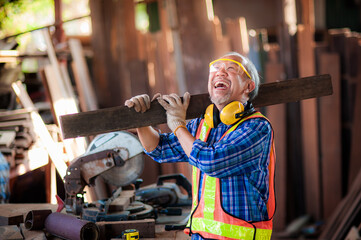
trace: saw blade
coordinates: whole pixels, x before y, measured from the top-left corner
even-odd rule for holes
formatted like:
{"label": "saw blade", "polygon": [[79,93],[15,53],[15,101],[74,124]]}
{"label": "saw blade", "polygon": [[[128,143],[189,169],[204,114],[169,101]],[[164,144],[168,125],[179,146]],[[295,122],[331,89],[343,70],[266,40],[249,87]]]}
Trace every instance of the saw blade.
{"label": "saw blade", "polygon": [[99,175],[106,181],[106,182],[115,186],[120,187],[128,185],[135,181],[141,174],[143,170],[144,166],[144,154],[142,153],[131,158],[126,160],[124,165],[120,167],[114,167],[106,171]]}

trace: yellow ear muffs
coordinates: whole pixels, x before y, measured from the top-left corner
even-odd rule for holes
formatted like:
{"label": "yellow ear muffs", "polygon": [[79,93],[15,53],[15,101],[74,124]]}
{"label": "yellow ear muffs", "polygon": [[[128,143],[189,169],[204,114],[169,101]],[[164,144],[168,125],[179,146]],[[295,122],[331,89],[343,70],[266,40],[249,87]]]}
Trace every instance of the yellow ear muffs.
{"label": "yellow ear muffs", "polygon": [[238,121],[241,117],[241,115],[244,111],[244,107],[242,103],[238,101],[233,101],[225,106],[221,111],[220,114],[220,119],[223,123],[227,125],[231,125]]}
{"label": "yellow ear muffs", "polygon": [[204,117],[205,121],[210,128],[214,128],[214,123],[213,119],[214,113],[214,104],[210,104],[207,108],[205,112]]}

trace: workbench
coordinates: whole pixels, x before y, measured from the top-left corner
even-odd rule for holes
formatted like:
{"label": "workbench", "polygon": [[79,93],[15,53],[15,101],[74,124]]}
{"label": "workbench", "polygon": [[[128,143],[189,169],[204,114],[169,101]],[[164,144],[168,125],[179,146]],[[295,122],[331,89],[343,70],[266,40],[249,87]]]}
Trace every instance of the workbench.
{"label": "workbench", "polygon": [[[24,225],[23,221],[29,211],[36,210],[40,210],[49,209],[55,212],[58,206],[54,204],[43,203],[37,204],[0,204],[0,239],[22,240],[27,239],[45,240],[50,239],[57,240],[62,239],[57,237],[51,236],[45,231],[41,230],[31,231],[26,229]],[[175,239],[186,240],[191,238],[185,234],[184,234],[182,230],[165,231],[165,225],[175,223],[185,218],[189,214],[189,207],[184,209],[182,216],[171,216],[159,215],[156,221],[155,228],[155,238],[140,238],[149,240],[154,239]],[[61,213],[65,213],[65,209],[63,209]]]}

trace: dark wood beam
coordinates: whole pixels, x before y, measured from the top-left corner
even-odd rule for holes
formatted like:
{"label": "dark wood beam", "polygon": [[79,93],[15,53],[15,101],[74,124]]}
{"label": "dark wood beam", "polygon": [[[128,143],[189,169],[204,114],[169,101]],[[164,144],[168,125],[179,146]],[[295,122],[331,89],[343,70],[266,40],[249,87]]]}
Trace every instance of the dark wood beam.
{"label": "dark wood beam", "polygon": [[[159,124],[166,123],[166,116],[165,111],[157,101],[153,101],[149,110],[144,113],[139,113],[134,110],[124,106],[115,107],[80,113],[60,116],[60,122],[63,135],[64,138],[72,138],[128,129]],[[332,84],[330,74],[321,75],[270,83],[261,84],[258,95],[253,102],[254,107],[260,107],[283,103],[300,101],[300,100],[331,95],[332,93]],[[187,111],[187,119],[191,119],[202,116],[207,106],[211,103],[208,94],[191,95],[190,104]]]}

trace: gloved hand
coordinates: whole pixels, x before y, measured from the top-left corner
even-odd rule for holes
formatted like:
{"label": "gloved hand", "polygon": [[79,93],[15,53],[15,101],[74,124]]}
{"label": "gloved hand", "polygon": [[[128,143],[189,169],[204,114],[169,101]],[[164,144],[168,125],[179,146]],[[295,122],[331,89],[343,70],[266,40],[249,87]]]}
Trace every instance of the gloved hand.
{"label": "gloved hand", "polygon": [[189,105],[190,97],[190,93],[186,92],[183,97],[183,103],[179,96],[175,94],[166,95],[160,96],[162,97],[157,98],[159,103],[161,104],[166,111],[167,117],[167,122],[168,126],[172,131],[173,132],[180,126],[186,126],[186,112]]}
{"label": "gloved hand", "polygon": [[129,109],[130,108],[134,107],[135,111],[144,113],[146,111],[150,108],[150,103],[156,98],[160,96],[159,92],[158,94],[155,95],[151,101],[149,95],[145,94],[135,96],[130,99],[125,101],[125,107],[126,105]]}

